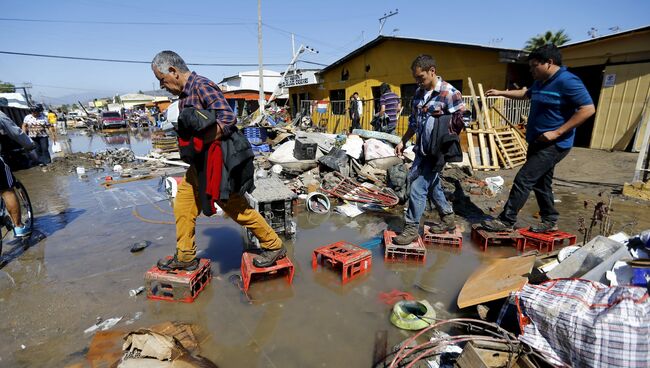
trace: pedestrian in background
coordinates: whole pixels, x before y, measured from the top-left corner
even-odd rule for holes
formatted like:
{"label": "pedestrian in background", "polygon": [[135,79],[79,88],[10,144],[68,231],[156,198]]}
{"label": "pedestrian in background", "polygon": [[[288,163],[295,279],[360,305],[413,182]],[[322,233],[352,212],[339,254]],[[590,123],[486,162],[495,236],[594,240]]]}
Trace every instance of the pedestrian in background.
{"label": "pedestrian in background", "polygon": [[375,116],[378,120],[380,124],[376,124],[375,130],[395,135],[398,119],[398,115],[401,110],[401,102],[399,96],[393,92],[391,90],[390,86],[386,83],[382,83],[380,87],[380,110]]}
{"label": "pedestrian in background", "polygon": [[51,136],[54,143],[57,141],[56,136],[56,132],[52,125],[48,122],[48,118],[43,113],[44,109],[40,106],[35,106],[30,109],[31,114],[25,116],[22,127],[23,131],[33,140],[36,145],[36,150],[38,157],[38,163],[41,167],[51,163],[51,159],[49,151],[49,137]]}
{"label": "pedestrian in background", "polygon": [[354,92],[350,98],[349,115],[351,120],[351,124],[350,133],[355,129],[361,129],[361,117],[363,109],[363,103],[360,99],[358,92]]}

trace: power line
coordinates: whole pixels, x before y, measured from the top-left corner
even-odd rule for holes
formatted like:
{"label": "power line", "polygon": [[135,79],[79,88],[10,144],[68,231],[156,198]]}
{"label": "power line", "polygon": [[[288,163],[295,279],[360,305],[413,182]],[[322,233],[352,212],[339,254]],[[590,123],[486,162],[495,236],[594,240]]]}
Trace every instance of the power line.
{"label": "power line", "polygon": [[[159,26],[170,26],[170,22],[127,22],[105,21],[86,21],[64,20],[37,19],[15,18],[0,18],[0,21],[30,22],[33,23],[49,23],[72,24],[91,24],[114,25],[136,25]],[[241,25],[252,25],[256,22],[173,22],[172,26],[218,26]]]}
{"label": "power line", "polygon": [[[126,60],[122,59],[114,59],[94,58],[71,56],[52,55],[29,53],[6,51],[0,51],[1,54],[38,57],[73,60],[93,61],[138,64],[151,64],[151,61]],[[230,67],[247,67],[256,66],[259,64],[247,63],[187,63],[187,65],[196,66],[207,66]],[[268,66],[285,66],[289,64],[275,63],[267,63]]]}

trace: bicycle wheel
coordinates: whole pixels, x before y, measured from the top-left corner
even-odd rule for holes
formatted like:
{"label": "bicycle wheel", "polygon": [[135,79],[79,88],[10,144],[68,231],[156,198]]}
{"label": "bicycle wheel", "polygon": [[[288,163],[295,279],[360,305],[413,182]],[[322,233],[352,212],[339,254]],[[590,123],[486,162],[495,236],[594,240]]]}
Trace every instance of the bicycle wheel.
{"label": "bicycle wheel", "polygon": [[31,233],[34,225],[32,205],[29,197],[27,191],[21,182],[17,181],[15,183],[14,189],[20,205],[21,215],[21,221],[28,231],[28,233]]}

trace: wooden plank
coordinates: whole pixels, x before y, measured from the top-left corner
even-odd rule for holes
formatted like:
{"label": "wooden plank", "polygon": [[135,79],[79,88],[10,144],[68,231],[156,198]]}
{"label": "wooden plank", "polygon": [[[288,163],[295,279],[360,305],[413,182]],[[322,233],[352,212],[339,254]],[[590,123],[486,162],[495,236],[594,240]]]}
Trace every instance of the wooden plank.
{"label": "wooden plank", "polygon": [[509,120],[500,110],[500,109],[494,106],[493,105],[492,109],[497,112],[498,116],[499,114],[503,120],[520,136],[525,139],[525,135],[518,129],[516,125]]}
{"label": "wooden plank", "polygon": [[497,154],[497,146],[495,140],[494,132],[489,113],[487,105],[487,100],[485,97],[482,84],[478,83],[479,92],[483,106],[483,109],[485,126],[487,129],[492,131],[488,138],[489,138],[489,147],[493,165],[498,165]]}
{"label": "wooden plank", "polygon": [[479,107],[478,101],[476,95],[473,83],[471,78],[469,76],[468,79],[472,100],[473,104],[479,124],[479,128],[481,129],[485,129],[485,125],[484,123],[483,116]]}
{"label": "wooden plank", "polygon": [[508,297],[510,293],[521,289],[528,281],[526,275],[530,273],[536,259],[535,255],[530,255],[526,256],[519,256],[503,259],[499,259],[478,269],[468,278],[460,292],[457,301],[458,308],[464,308],[486,302],[503,298]]}
{"label": "wooden plank", "polygon": [[494,139],[495,138],[500,149],[496,152],[499,152],[499,156],[504,164],[505,168],[512,168],[512,163],[508,154],[509,152],[503,147],[503,143],[499,135],[494,135]]}
{"label": "wooden plank", "polygon": [[489,155],[486,144],[485,137],[485,133],[478,133],[479,143],[480,152],[481,158],[481,165],[486,166],[490,166],[490,161],[488,155]]}
{"label": "wooden plank", "polygon": [[472,133],[471,133],[468,129],[466,133],[467,135],[468,150],[470,161],[470,163],[473,168],[476,168],[478,165],[475,156],[475,152]]}

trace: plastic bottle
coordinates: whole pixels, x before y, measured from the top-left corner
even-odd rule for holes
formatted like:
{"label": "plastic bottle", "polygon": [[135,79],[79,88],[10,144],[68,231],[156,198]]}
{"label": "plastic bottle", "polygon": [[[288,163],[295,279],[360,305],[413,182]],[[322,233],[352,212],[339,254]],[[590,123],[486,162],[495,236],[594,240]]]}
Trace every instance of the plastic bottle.
{"label": "plastic bottle", "polygon": [[143,286],[141,286],[135,289],[130,290],[129,293],[130,296],[133,297],[141,293],[145,290],[145,287]]}

